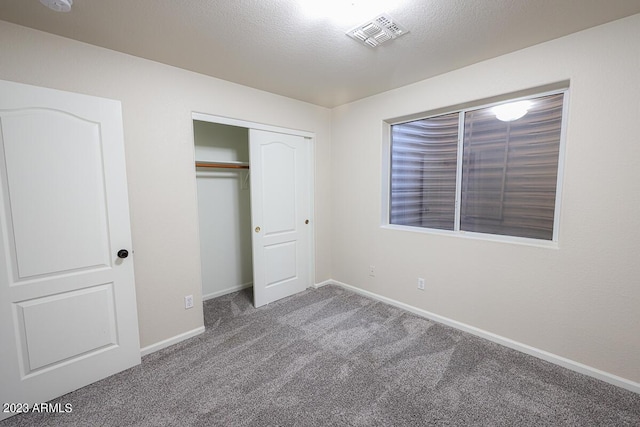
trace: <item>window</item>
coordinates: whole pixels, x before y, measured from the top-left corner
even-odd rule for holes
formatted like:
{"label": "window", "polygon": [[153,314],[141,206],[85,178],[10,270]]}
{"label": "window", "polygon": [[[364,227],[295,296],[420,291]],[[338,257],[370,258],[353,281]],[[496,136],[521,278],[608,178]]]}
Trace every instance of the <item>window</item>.
{"label": "window", "polygon": [[565,93],[561,92],[494,106],[476,107],[447,114],[391,125],[390,203],[389,224],[431,229],[470,232],[554,241],[558,174],[563,108]]}

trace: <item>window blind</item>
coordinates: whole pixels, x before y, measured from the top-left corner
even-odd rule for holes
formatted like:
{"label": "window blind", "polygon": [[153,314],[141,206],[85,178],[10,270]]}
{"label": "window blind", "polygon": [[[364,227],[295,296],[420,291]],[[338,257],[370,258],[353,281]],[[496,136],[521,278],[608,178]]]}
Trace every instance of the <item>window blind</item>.
{"label": "window blind", "polygon": [[[548,240],[552,240],[555,215],[555,206],[564,92],[532,99],[528,112],[517,120],[506,122],[498,120],[490,107],[459,112],[393,125],[391,131],[390,205],[389,222],[393,224],[447,230],[468,231]],[[461,119],[463,127],[460,191],[460,223],[456,224],[456,200],[459,135]]]}
{"label": "window blind", "polygon": [[466,112],[464,120],[463,167],[461,201],[461,230],[551,240],[553,235],[557,177],[563,102],[563,93],[535,99],[525,116],[515,121],[505,122],[498,120],[488,107]]}
{"label": "window blind", "polygon": [[454,113],[392,126],[391,174],[390,222],[396,224],[450,230],[454,230],[459,113]]}

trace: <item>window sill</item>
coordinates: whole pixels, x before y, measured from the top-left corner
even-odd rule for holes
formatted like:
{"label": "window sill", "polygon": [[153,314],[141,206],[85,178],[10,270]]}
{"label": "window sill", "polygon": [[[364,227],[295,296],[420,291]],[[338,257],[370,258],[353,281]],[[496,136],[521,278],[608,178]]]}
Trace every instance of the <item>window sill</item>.
{"label": "window sill", "polygon": [[480,233],[461,231],[454,231],[431,229],[391,224],[383,224],[380,228],[389,230],[410,232],[422,234],[435,235],[474,240],[479,240],[519,245],[555,249],[559,249],[558,241],[548,241],[536,239],[508,236],[486,234]]}

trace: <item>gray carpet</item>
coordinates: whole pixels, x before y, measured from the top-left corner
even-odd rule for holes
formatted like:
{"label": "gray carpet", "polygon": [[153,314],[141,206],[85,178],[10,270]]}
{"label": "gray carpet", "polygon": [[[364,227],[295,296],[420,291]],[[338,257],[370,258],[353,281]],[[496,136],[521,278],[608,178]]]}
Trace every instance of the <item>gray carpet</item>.
{"label": "gray carpet", "polygon": [[73,412],[65,414],[25,414],[3,421],[2,426],[385,426],[458,425],[507,426],[625,426],[640,426],[640,395],[621,389],[414,315],[331,285],[317,290],[310,290],[258,309],[252,308],[250,291],[239,292],[205,302],[206,333],[145,357],[141,365],[56,399],[52,403],[73,404]]}

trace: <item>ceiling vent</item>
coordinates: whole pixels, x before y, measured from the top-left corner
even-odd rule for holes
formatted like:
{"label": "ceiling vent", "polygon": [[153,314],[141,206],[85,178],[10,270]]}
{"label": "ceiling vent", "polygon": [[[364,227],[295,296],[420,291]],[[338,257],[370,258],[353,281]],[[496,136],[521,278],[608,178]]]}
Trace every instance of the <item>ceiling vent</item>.
{"label": "ceiling vent", "polygon": [[364,23],[346,32],[346,34],[356,40],[368,46],[375,47],[387,41],[400,37],[401,36],[409,32],[405,28],[396,22],[387,14],[382,14],[372,20]]}
{"label": "ceiling vent", "polygon": [[73,0],[39,0],[44,5],[57,12],[69,12],[73,3]]}

